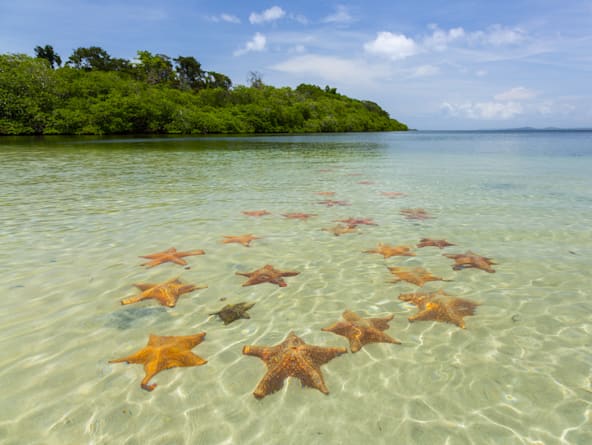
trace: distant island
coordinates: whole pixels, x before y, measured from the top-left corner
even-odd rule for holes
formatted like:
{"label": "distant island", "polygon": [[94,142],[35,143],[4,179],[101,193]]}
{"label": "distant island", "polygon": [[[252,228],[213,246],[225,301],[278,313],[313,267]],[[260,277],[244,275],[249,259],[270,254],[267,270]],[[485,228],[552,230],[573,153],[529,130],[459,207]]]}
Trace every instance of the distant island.
{"label": "distant island", "polygon": [[250,73],[249,86],[233,86],[229,76],[212,71],[205,71],[193,56],[172,57],[140,50],[133,61],[112,57],[100,47],[77,48],[65,64],[49,45],[35,47],[36,57],[20,54],[0,54],[0,135],[217,134],[292,133],[391,131],[407,131],[407,126],[394,119],[375,102],[353,99],[338,93],[335,88],[301,84],[294,89],[289,87],[278,88],[264,84],[259,73]]}

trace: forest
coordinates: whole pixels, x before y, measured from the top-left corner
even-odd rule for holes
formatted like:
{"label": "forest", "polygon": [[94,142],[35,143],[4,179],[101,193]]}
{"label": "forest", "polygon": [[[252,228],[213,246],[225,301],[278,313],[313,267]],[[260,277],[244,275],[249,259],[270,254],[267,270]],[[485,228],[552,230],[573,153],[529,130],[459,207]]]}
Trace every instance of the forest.
{"label": "forest", "polygon": [[211,134],[294,133],[388,131],[406,131],[408,126],[393,119],[375,102],[354,99],[338,93],[335,88],[301,84],[295,88],[267,86],[258,72],[249,73],[248,85],[233,85],[231,79],[224,74],[202,69],[201,63],[191,56],[172,57],[139,50],[135,59],[129,60],[112,57],[101,47],[77,48],[64,64],[51,45],[35,47],[35,57],[23,54],[0,54],[0,135]]}

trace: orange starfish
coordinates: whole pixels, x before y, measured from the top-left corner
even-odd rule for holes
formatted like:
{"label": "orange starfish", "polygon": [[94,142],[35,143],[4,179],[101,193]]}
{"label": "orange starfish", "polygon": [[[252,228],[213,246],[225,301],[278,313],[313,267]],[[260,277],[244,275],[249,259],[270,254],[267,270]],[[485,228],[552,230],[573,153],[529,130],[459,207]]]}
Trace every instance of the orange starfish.
{"label": "orange starfish", "polygon": [[250,247],[250,243],[252,240],[261,239],[261,238],[254,236],[251,234],[244,234],[246,235],[234,236],[224,236],[224,237],[223,243],[239,243],[243,245],[243,246]]}
{"label": "orange starfish", "polygon": [[374,181],[366,180],[361,180],[363,181],[358,181],[358,184],[365,185],[371,185],[375,183]]}
{"label": "orange starfish", "polygon": [[406,281],[410,283],[415,284],[419,286],[423,286],[426,282],[433,281],[450,281],[433,275],[423,267],[388,267],[391,273],[397,277],[392,281],[395,283],[401,281]]}
{"label": "orange starfish", "polygon": [[351,311],[347,310],[342,313],[343,321],[339,321],[330,326],[321,329],[322,331],[331,332],[348,338],[350,345],[351,352],[354,353],[358,351],[365,345],[369,343],[385,342],[386,343],[400,344],[400,342],[383,332],[389,328],[389,321],[393,319],[393,314],[380,318],[363,318]]}
{"label": "orange starfish", "polygon": [[182,336],[159,336],[150,334],[147,346],[127,357],[122,358],[109,361],[109,363],[117,363],[124,362],[144,365],[145,376],[141,382],[141,387],[148,391],[154,390],[157,385],[156,383],[149,385],[148,383],[152,377],[162,370],[169,369],[175,367],[186,367],[203,365],[208,362],[190,351],[190,350],[202,342],[207,333],[203,332],[194,335]]}
{"label": "orange starfish", "polygon": [[335,205],[342,206],[348,206],[352,205],[349,202],[340,200],[326,199],[327,200],[318,201],[318,204],[322,204],[327,206],[328,207],[337,206]]}
{"label": "orange starfish", "polygon": [[434,292],[422,292],[402,294],[399,297],[400,300],[412,303],[418,307],[419,312],[407,319],[411,322],[421,320],[432,320],[451,323],[456,325],[464,329],[465,325],[463,317],[473,315],[475,309],[478,304],[471,301],[450,296],[442,290]]}
{"label": "orange starfish", "polygon": [[401,209],[400,214],[404,215],[407,219],[411,219],[422,220],[433,218],[432,216],[423,209],[421,208],[417,208],[413,209]]}
{"label": "orange starfish", "polygon": [[162,283],[158,284],[138,283],[133,285],[142,291],[139,295],[121,300],[121,305],[126,305],[138,302],[147,299],[155,299],[162,305],[170,307],[174,307],[177,301],[182,294],[192,292],[195,290],[200,289],[207,288],[207,286],[198,286],[191,284],[182,284],[177,277]]}
{"label": "orange starfish", "polygon": [[445,247],[452,246],[456,245],[443,239],[440,239],[422,238],[417,246],[419,248],[431,246],[437,247],[441,249]]}
{"label": "orange starfish", "polygon": [[388,258],[394,256],[415,256],[414,252],[410,252],[410,247],[401,245],[397,246],[391,246],[380,242],[376,248],[364,251],[363,253],[375,253],[383,255],[384,258]]}
{"label": "orange starfish", "polygon": [[289,213],[285,214],[281,214],[286,218],[291,219],[295,219],[306,220],[311,217],[317,216],[316,214],[300,213]]}
{"label": "orange starfish", "polygon": [[370,218],[349,218],[347,219],[339,220],[335,220],[338,222],[342,222],[351,226],[364,225],[378,225]]}
{"label": "orange starfish", "polygon": [[299,274],[299,272],[283,271],[276,270],[272,265],[265,265],[265,266],[252,272],[242,273],[244,272],[236,272],[236,275],[246,276],[249,279],[241,285],[244,286],[249,286],[267,282],[278,285],[280,287],[286,287],[287,283],[282,279],[285,277],[295,276]]}
{"label": "orange starfish", "polygon": [[242,211],[242,213],[248,216],[258,217],[271,214],[271,212],[269,212],[266,210],[255,210],[253,211]]}
{"label": "orange starfish", "polygon": [[260,399],[281,389],[286,378],[295,377],[299,379],[303,386],[315,388],[325,394],[329,393],[324,381],[320,366],[327,363],[334,358],[347,352],[347,348],[337,347],[324,347],[307,344],[291,331],[284,341],[271,347],[249,345],[243,346],[243,354],[259,357],[267,365],[267,372],[258,384],[253,393],[256,398]]}
{"label": "orange starfish", "polygon": [[176,264],[183,265],[187,265],[187,262],[181,258],[188,256],[203,255],[206,253],[202,250],[195,250],[191,251],[179,252],[173,247],[165,251],[147,255],[141,256],[139,257],[153,260],[146,263],[141,264],[141,266],[153,267],[161,264],[167,262],[172,262]]}
{"label": "orange starfish", "polygon": [[356,232],[357,231],[357,227],[353,225],[349,225],[345,226],[340,224],[337,224],[336,226],[329,228],[324,228],[320,230],[326,231],[332,233],[336,236],[339,236],[343,234]]}
{"label": "orange starfish", "polygon": [[489,258],[478,255],[469,250],[463,254],[442,254],[445,256],[454,260],[455,260],[455,264],[453,266],[453,270],[462,270],[468,268],[478,268],[490,273],[495,273],[495,270],[490,266],[496,264]]}
{"label": "orange starfish", "polygon": [[335,192],[333,191],[319,191],[321,192],[316,192],[317,195],[324,196],[334,196],[335,194]]}

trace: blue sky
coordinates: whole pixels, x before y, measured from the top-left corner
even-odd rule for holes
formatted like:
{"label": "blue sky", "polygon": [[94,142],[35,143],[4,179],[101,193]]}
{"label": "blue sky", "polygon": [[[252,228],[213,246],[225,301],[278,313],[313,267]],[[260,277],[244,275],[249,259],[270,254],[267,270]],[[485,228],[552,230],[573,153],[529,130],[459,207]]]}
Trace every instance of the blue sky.
{"label": "blue sky", "polygon": [[479,129],[527,126],[592,127],[592,1],[574,0],[422,1],[385,0],[371,1],[305,1],[101,0],[0,0],[0,53],[26,53],[32,55],[34,46],[51,44],[65,61],[76,47],[99,45],[115,57],[133,59],[138,49],[172,56],[194,56],[205,69],[228,74],[235,84],[246,84],[249,71],[260,72],[265,84],[296,87],[300,83],[328,85],[349,96],[376,101],[394,117],[417,129]]}

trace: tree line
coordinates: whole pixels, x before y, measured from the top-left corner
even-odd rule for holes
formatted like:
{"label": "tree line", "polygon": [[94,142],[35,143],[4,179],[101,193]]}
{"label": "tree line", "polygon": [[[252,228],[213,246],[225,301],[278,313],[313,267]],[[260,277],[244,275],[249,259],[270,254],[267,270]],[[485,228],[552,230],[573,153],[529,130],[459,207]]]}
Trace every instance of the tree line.
{"label": "tree line", "polygon": [[0,135],[101,134],[213,134],[378,131],[408,130],[405,125],[393,119],[377,103],[352,99],[338,93],[335,88],[303,84],[293,89],[288,87],[278,88],[264,84],[259,73],[250,72],[249,85],[233,85],[231,79],[222,73],[204,70],[199,62],[192,56],[171,57],[142,50],[134,60],[115,58],[99,47],[76,48],[65,63],[50,45],[35,47],[35,58],[24,54],[0,54]]}

